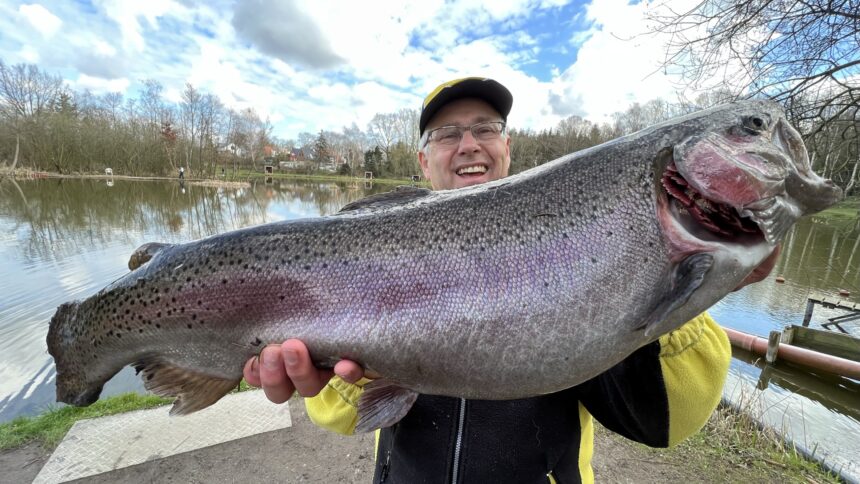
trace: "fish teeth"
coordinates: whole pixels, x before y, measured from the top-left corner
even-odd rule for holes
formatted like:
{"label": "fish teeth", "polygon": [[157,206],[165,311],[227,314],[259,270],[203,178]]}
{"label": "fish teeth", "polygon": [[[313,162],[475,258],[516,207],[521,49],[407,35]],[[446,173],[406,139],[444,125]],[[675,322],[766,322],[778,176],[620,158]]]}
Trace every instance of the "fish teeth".
{"label": "fish teeth", "polygon": [[746,207],[740,211],[740,215],[751,218],[759,227],[764,235],[767,242],[772,245],[777,244],[786,234],[788,230],[796,220],[800,217],[801,213],[800,209],[793,203],[780,196],[777,196],[770,199],[756,202]]}

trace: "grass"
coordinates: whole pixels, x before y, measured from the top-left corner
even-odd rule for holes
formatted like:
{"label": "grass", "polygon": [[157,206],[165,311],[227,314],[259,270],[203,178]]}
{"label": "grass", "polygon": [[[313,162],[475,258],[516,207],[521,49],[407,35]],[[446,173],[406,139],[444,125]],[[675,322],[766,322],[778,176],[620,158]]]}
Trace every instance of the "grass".
{"label": "grass", "polygon": [[[362,177],[354,176],[347,176],[335,174],[307,174],[288,172],[276,172],[272,174],[266,174],[258,171],[244,170],[244,169],[235,174],[228,174],[224,179],[232,180],[241,179],[246,179],[251,177],[258,178],[272,177],[282,179],[299,179],[315,181],[330,181],[337,182],[352,183],[357,181],[362,182],[366,180]],[[413,183],[408,179],[372,178],[372,183],[400,185]],[[425,186],[430,186],[427,182],[423,180],[415,184]],[[221,179],[219,176],[214,179]]]}
{"label": "grass", "polygon": [[855,219],[860,215],[860,197],[851,197],[843,200],[835,206],[816,214],[816,217],[823,217],[831,220],[842,219],[844,220]]}
{"label": "grass", "polygon": [[628,441],[596,425],[597,439],[610,439],[617,440],[616,444],[627,447],[643,461],[660,461],[696,475],[699,482],[744,482],[837,483],[841,482],[838,477],[822,468],[817,462],[808,460],[792,447],[787,446],[777,433],[769,429],[763,429],[746,413],[721,405],[714,413],[701,431],[674,447],[667,449],[656,449]]}
{"label": "grass", "polygon": [[[20,417],[0,425],[0,450],[18,447],[33,442],[37,442],[47,449],[54,449],[77,420],[106,416],[132,411],[158,407],[172,403],[172,399],[164,398],[153,395],[146,395],[130,392],[122,394],[104,398],[87,407],[79,407],[67,406],[51,409],[40,415],[32,417]],[[244,391],[252,388],[243,379],[236,391]]]}

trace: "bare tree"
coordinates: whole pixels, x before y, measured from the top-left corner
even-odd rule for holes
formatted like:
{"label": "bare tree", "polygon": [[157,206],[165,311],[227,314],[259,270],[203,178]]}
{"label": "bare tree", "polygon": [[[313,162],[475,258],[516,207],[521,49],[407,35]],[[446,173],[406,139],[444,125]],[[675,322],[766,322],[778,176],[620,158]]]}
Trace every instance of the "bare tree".
{"label": "bare tree", "polygon": [[[12,165],[12,170],[17,165],[22,136],[27,137],[27,129],[38,127],[40,118],[47,114],[51,108],[57,102],[57,98],[62,90],[62,80],[57,76],[52,76],[39,70],[35,65],[19,64],[12,66],[8,66],[0,60],[0,119],[10,124],[16,140],[15,154]],[[33,148],[36,139],[29,138],[30,143]]]}
{"label": "bare tree", "polygon": [[659,25],[658,30],[673,35],[666,66],[680,66],[687,81],[697,85],[713,77],[738,76],[737,72],[728,71],[726,66],[739,66],[748,78],[748,87],[753,95],[764,94],[781,101],[802,96],[807,102],[806,109],[798,113],[802,119],[832,119],[850,111],[856,113],[860,99],[860,50],[858,46],[860,31],[860,6],[856,0],[703,0],[689,11],[664,15],[652,15]]}
{"label": "bare tree", "polygon": [[190,83],[186,83],[185,89],[182,93],[182,100],[180,105],[181,123],[184,141],[186,145],[184,152],[185,154],[185,164],[190,173],[192,168],[193,154],[195,141],[198,134],[201,105],[201,95],[199,91],[193,87]]}
{"label": "bare tree", "polygon": [[368,125],[368,132],[374,141],[383,151],[386,161],[389,157],[391,148],[397,139],[398,122],[396,118],[396,113],[377,113],[371,120]]}
{"label": "bare tree", "polygon": [[685,81],[693,86],[700,86],[706,81],[716,78],[733,85],[739,79],[746,79],[739,87],[745,89],[749,96],[767,96],[784,103],[790,121],[799,128],[808,144],[817,142],[828,144],[819,134],[826,131],[853,146],[846,154],[847,187],[854,187],[860,161],[857,151],[860,134],[860,2],[856,0],[703,0],[688,11],[652,15],[658,26],[656,31],[672,34],[665,64],[667,68],[679,67]]}

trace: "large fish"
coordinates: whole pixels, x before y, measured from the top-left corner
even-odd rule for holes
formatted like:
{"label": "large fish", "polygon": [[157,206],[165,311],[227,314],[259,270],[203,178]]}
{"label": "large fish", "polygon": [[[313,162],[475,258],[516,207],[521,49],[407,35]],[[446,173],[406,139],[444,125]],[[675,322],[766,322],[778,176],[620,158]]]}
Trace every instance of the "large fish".
{"label": "large fish", "polygon": [[82,406],[96,401],[104,383],[127,364],[140,370],[148,390],[177,398],[171,413],[184,415],[212,404],[240,382],[244,362],[266,345],[297,337],[306,343],[317,366],[328,367],[341,358],[350,358],[385,377],[366,386],[359,408],[359,431],[393,424],[407,412],[418,393],[486,399],[512,399],[553,392],[576,385],[608,369],[641,346],[674,329],[717,302],[771,254],[779,240],[800,216],[827,208],[841,198],[841,189],[813,173],[801,137],[787,122],[777,103],[750,100],[688,115],[492,183],[450,191],[404,189],[354,202],[337,215],[260,225],[178,245],[148,244],[137,251],[129,264],[134,270],[84,301],[61,304],[51,321],[47,342],[57,368],[57,400]]}

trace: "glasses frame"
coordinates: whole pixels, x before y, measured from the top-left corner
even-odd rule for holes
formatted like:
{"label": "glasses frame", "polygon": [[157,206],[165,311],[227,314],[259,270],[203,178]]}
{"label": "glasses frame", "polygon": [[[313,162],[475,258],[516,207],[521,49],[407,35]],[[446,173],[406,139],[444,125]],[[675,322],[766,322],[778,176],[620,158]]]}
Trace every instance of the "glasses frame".
{"label": "glasses frame", "polygon": [[[476,135],[475,128],[480,126],[492,124],[497,124],[501,125],[498,135],[501,136],[505,133],[506,125],[505,121],[498,120],[496,121],[483,121],[466,127],[453,125],[441,126],[428,131],[426,134],[426,139],[422,146],[422,148],[427,146],[431,141],[439,141],[432,138],[437,131],[444,129],[457,128],[459,131],[459,136],[457,143],[461,142],[465,131],[470,131],[473,138],[477,141],[490,141],[488,140],[482,140]],[[449,145],[454,147],[454,144]]]}

